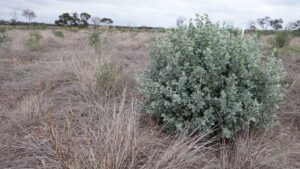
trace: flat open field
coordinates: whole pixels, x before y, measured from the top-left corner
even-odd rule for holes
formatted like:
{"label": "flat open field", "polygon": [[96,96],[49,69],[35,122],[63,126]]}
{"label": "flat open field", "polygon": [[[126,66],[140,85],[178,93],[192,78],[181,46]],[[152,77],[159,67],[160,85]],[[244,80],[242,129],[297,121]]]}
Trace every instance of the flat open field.
{"label": "flat open field", "polygon": [[[289,85],[285,98],[277,112],[278,122],[277,126],[261,133],[246,132],[233,138],[231,143],[221,143],[211,138],[207,138],[205,133],[192,136],[183,133],[176,135],[169,135],[162,131],[161,126],[141,109],[140,102],[142,98],[137,91],[135,85],[136,79],[148,65],[148,54],[145,46],[153,41],[156,36],[163,36],[163,33],[148,32],[116,31],[102,31],[99,42],[91,44],[91,35],[95,30],[84,29],[79,31],[60,30],[64,36],[55,34],[52,30],[20,30],[14,29],[3,32],[10,40],[0,48],[0,168],[62,168],[66,169],[83,168],[117,169],[126,168],[161,169],[208,168],[215,169],[266,168],[285,169],[300,168],[300,37],[294,37],[289,45],[279,50],[279,56],[282,60],[287,74],[286,80]],[[265,44],[267,53],[268,40],[273,36],[262,36],[261,41]]]}

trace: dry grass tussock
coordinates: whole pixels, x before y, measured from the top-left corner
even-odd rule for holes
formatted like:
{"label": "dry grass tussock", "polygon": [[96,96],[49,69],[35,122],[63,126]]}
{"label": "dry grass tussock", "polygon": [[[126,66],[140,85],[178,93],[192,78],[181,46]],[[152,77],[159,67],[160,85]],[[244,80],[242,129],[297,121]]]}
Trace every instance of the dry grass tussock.
{"label": "dry grass tussock", "polygon": [[[228,143],[219,143],[215,138],[209,138],[206,133],[191,134],[184,132],[174,135],[167,135],[156,122],[142,112],[137,99],[137,93],[134,87],[135,77],[147,64],[147,56],[144,44],[149,42],[157,35],[153,33],[115,32],[106,32],[102,33],[100,53],[95,51],[90,45],[88,39],[91,31],[80,31],[76,33],[63,30],[64,38],[60,38],[53,35],[52,31],[27,31],[14,30],[5,32],[12,39],[6,47],[0,49],[0,82],[0,168],[62,168],[66,169],[85,168],[118,169],[126,168],[161,169],[209,168],[213,169],[264,168],[293,168],[294,164],[291,159],[290,146],[283,147],[286,143],[281,130],[255,134],[248,132],[236,136]],[[32,32],[41,36],[34,49],[25,44],[32,36]]]}

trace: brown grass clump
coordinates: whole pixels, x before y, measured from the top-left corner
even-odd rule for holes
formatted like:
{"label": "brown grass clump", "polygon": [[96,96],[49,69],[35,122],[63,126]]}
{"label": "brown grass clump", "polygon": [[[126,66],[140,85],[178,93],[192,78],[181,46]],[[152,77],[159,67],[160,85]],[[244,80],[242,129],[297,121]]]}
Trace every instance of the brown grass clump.
{"label": "brown grass clump", "polygon": [[233,137],[229,145],[226,144],[222,146],[220,153],[220,168],[224,168],[237,169],[241,168],[245,169],[266,168],[280,168],[282,167],[279,160],[278,154],[275,154],[277,151],[276,147],[275,147],[269,143],[268,139],[277,139],[275,138],[270,138],[272,135],[266,131],[263,133],[257,134],[253,134],[255,133],[248,131],[243,132],[245,133],[240,133]]}
{"label": "brown grass clump", "polygon": [[51,31],[47,30],[38,32],[42,37],[39,41],[39,50],[32,50],[24,45],[25,40],[30,38],[30,31],[10,30],[5,33],[12,39],[9,43],[8,48],[0,50],[0,160],[0,168],[55,168],[72,169],[79,168],[122,169],[174,169],[207,168],[211,169],[266,168],[297,168],[297,155],[299,155],[299,136],[294,131],[297,121],[287,128],[284,119],[277,128],[262,134],[249,132],[236,135],[231,141],[224,143],[214,138],[209,138],[206,133],[191,133],[185,132],[174,135],[169,135],[163,132],[159,124],[142,112],[134,85],[136,75],[146,67],[148,59],[144,44],[150,42],[157,35],[153,33],[115,32],[105,32],[101,34],[102,41],[100,53],[90,46],[88,38],[89,30],[82,30],[77,32],[63,31],[64,38],[56,37]]}

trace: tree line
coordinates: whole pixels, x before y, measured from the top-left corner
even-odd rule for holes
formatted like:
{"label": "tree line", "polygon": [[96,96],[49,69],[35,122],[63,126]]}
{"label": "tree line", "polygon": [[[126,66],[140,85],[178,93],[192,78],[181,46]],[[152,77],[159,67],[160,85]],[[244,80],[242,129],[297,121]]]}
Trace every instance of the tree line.
{"label": "tree line", "polygon": [[[91,20],[92,24],[97,26],[102,25],[109,25],[113,24],[113,20],[110,18],[105,17],[103,18],[97,17],[93,17],[89,14],[85,12],[78,14],[77,12],[71,13],[67,13],[67,12],[60,15],[59,14],[58,20],[55,20],[55,25],[60,26],[70,26],[77,27],[75,26],[85,27],[89,26],[89,21]],[[268,16],[264,17],[256,20],[256,22],[252,20],[248,22],[248,29],[252,30],[256,30],[259,26],[262,30],[267,30],[271,27],[275,30],[279,30],[283,29],[283,23],[284,23],[283,19],[279,18],[277,19],[273,19]],[[27,23],[18,21],[18,17],[16,12],[11,13],[12,19],[9,21],[0,20],[0,24],[5,25],[27,25],[33,23],[31,24],[38,25],[48,25],[43,23],[32,22],[37,16],[35,12],[30,9],[26,9],[22,11],[22,16],[26,18],[28,21]],[[288,30],[300,30],[300,20],[295,20],[297,21],[287,23],[285,29]],[[177,21],[177,25],[184,21],[184,20],[181,19]]]}
{"label": "tree line", "polygon": [[58,26],[81,26],[85,27],[89,25],[90,18],[94,25],[111,25],[113,22],[113,20],[109,18],[104,17],[106,18],[95,17],[91,18],[91,15],[85,12],[80,14],[80,15],[76,12],[75,12],[71,14],[69,13],[64,13],[60,15],[58,20],[55,21],[55,24]]}
{"label": "tree line", "polygon": [[[248,22],[248,29],[252,30],[256,30],[258,25],[262,30],[269,30],[270,26],[271,27],[275,30],[279,30],[283,29],[283,24],[284,22],[282,18],[274,19],[273,19],[268,16],[265,17],[261,18],[260,18],[256,20],[256,22],[251,20],[251,21]],[[287,23],[285,29],[288,30],[300,30],[300,20],[296,20],[295,22],[291,22]]]}
{"label": "tree line", "polygon": [[[109,25],[113,24],[113,20],[111,18],[103,17],[105,18],[95,17],[91,17],[91,15],[85,12],[78,14],[77,12],[71,13],[72,14],[66,12],[60,15],[59,14],[58,20],[55,20],[54,24],[58,26],[70,26],[77,27],[75,26],[85,27],[89,26],[89,22],[91,19],[91,22],[95,25]],[[11,13],[12,17],[13,18],[9,20],[11,21],[0,20],[0,24],[5,25],[27,25],[31,24],[36,25],[46,25],[43,23],[31,22],[37,17],[36,13],[32,10],[30,9],[26,9],[22,11],[22,16],[28,20],[28,22],[22,22],[18,21],[18,16],[16,12]]]}

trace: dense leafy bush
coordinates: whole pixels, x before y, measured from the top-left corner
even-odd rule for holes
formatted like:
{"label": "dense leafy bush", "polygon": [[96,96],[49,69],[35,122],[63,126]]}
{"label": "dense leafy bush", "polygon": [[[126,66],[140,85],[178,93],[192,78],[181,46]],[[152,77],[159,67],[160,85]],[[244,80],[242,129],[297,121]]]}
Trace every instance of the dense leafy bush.
{"label": "dense leafy bush", "polygon": [[53,32],[54,36],[58,37],[59,38],[64,38],[64,35],[62,31],[56,30],[51,31]]}
{"label": "dense leafy bush", "polygon": [[181,130],[186,127],[193,129],[208,130],[214,129],[221,136],[229,138],[236,131],[251,126],[260,128],[269,124],[274,121],[273,114],[283,96],[283,90],[281,84],[283,73],[281,65],[275,57],[264,57],[254,37],[242,37],[240,34],[234,35],[229,32],[210,22],[207,16],[201,17],[197,16],[195,20],[188,25],[178,27],[167,32],[166,36],[157,39],[151,46],[149,50],[150,60],[150,65],[143,75],[139,80],[139,89],[146,99],[145,111],[159,118],[163,119],[168,129],[175,130]]}
{"label": "dense leafy bush", "polygon": [[288,32],[278,32],[275,37],[275,47],[281,48],[288,45],[290,41],[290,36]]}

